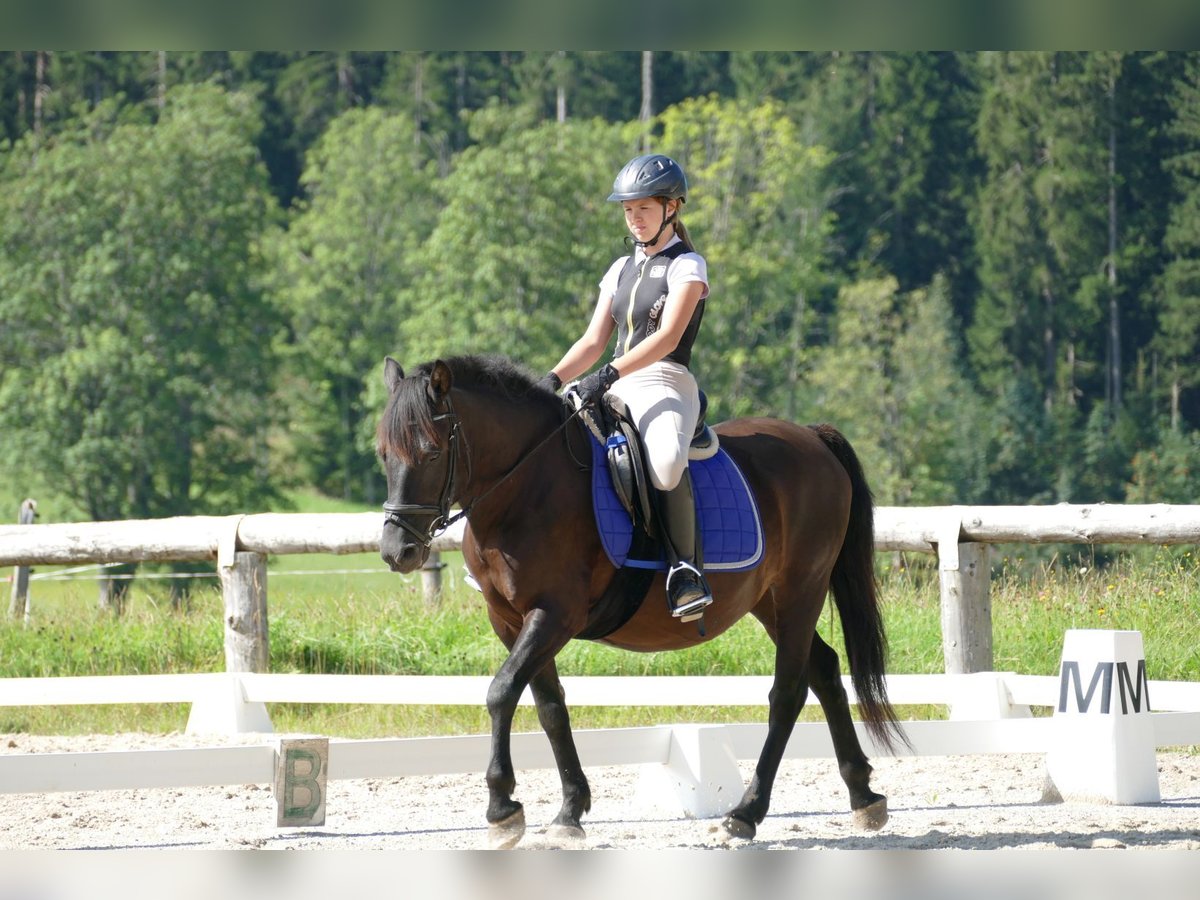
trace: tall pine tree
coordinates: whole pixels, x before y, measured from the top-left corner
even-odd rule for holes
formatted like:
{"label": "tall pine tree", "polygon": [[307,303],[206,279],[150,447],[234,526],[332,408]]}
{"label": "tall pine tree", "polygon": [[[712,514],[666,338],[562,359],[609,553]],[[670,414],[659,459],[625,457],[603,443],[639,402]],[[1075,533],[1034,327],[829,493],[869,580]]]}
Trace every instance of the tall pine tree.
{"label": "tall pine tree", "polygon": [[1194,396],[1200,381],[1200,369],[1196,364],[1197,349],[1200,344],[1200,54],[1190,52],[1171,99],[1174,118],[1171,130],[1178,143],[1178,151],[1164,164],[1174,179],[1176,195],[1169,212],[1165,243],[1169,258],[1162,275],[1158,330],[1154,343],[1162,361],[1169,398],[1170,423],[1173,430],[1180,429],[1185,418],[1193,424],[1200,422],[1200,400]]}

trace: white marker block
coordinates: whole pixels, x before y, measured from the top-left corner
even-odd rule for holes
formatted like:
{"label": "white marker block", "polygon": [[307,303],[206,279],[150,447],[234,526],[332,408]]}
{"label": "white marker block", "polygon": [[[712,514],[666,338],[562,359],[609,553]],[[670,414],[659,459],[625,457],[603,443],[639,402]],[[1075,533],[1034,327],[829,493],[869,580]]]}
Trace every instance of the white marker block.
{"label": "white marker block", "polygon": [[680,810],[689,818],[706,818],[722,815],[730,811],[740,800],[746,789],[727,730],[723,725],[673,725],[671,729],[671,742],[667,763],[643,765],[635,792],[638,804],[643,810],[664,812],[676,816]]}
{"label": "white marker block", "polygon": [[328,738],[280,739],[276,758],[274,790],[278,813],[277,827],[316,826],[324,825],[326,810],[325,802],[329,751]]}
{"label": "white marker block", "polygon": [[1055,712],[1051,749],[1047,756],[1047,773],[1062,799],[1127,805],[1159,802],[1161,798],[1158,777],[1156,751],[1141,632],[1134,631],[1068,630],[1065,635],[1060,674],[1059,697]]}
{"label": "white marker block", "polygon": [[244,685],[238,673],[226,672],[203,676],[193,700],[186,728],[187,733],[237,734],[251,732],[272,733],[273,727],[264,703],[246,701]]}

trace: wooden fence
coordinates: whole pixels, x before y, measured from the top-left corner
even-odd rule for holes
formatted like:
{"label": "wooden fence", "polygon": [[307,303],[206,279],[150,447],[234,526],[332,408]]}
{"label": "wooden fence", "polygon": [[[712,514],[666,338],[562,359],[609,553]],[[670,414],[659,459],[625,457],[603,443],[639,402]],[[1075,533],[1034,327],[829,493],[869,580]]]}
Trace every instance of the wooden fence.
{"label": "wooden fence", "polygon": [[[26,618],[28,613],[27,599],[30,576],[30,572],[28,566],[17,566],[13,573],[10,599],[9,614],[10,618]],[[21,504],[18,521],[21,525],[32,524],[36,521],[36,501],[28,497]]]}
{"label": "wooden fence", "polygon": [[[263,514],[67,524],[31,524],[0,526],[0,566],[68,565],[114,562],[216,560],[225,599],[226,667],[229,672],[265,672],[267,653],[266,611],[267,557],[273,554],[323,553],[340,554],[377,551],[383,518],[379,513],[351,514]],[[876,511],[876,550],[932,553],[938,556],[945,670],[949,675],[993,670],[989,545],[998,543],[1155,544],[1200,544],[1200,505],[1058,505],[1048,506],[879,507]],[[462,522],[435,540],[434,552],[461,548]]]}

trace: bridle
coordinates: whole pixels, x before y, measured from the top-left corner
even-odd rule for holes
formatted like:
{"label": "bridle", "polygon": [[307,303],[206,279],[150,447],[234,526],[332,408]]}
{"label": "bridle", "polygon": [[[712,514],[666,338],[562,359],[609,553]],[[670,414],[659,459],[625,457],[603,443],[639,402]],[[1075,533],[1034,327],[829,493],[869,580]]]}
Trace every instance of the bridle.
{"label": "bridle", "polygon": [[[396,504],[385,502],[382,507],[385,514],[384,525],[391,524],[402,529],[424,548],[429,549],[434,539],[457,521],[468,516],[474,507],[507,480],[525,463],[581,413],[584,407],[579,407],[492,485],[454,515],[450,516],[450,506],[454,501],[461,430],[461,417],[454,411],[448,395],[446,399],[447,411],[433,416],[434,421],[448,420],[452,422],[448,439],[448,462],[446,476],[437,504]],[[413,515],[431,516],[429,524],[423,532],[404,518]],[[470,468],[470,454],[466,457]],[[468,472],[468,483],[472,479]]]}
{"label": "bridle", "polygon": [[[449,511],[453,498],[456,480],[461,426],[461,419],[453,409],[447,396],[447,411],[432,417],[434,421],[451,420],[451,426],[448,439],[448,461],[446,475],[437,505],[419,504],[394,504],[385,502],[382,507],[385,514],[384,524],[392,524],[404,530],[426,549],[430,547],[435,537],[467,513],[465,509],[451,518]],[[403,517],[413,515],[424,515],[432,517],[427,528],[422,532]]]}

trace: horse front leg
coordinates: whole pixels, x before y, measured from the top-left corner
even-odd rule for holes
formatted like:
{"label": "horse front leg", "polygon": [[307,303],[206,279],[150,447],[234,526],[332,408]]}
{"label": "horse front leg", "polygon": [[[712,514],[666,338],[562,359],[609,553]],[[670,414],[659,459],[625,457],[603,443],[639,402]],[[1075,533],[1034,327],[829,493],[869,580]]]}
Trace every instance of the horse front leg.
{"label": "horse front leg", "polygon": [[521,695],[534,677],[557,653],[572,636],[559,618],[540,608],[536,608],[527,615],[507,658],[490,684],[487,696],[487,706],[491,720],[491,752],[486,778],[489,790],[489,803],[487,813],[490,846],[494,849],[507,849],[516,845],[524,835],[525,827],[523,805],[512,798],[515,787],[515,776],[511,756],[511,731],[513,717]]}
{"label": "horse front leg", "polygon": [[548,831],[551,836],[579,842],[586,836],[579,819],[591,808],[590,788],[581,764],[571,730],[570,719],[563,688],[559,679],[555,663],[553,659],[534,675],[531,684],[540,722],[549,739],[560,776],[563,794],[563,805]]}

